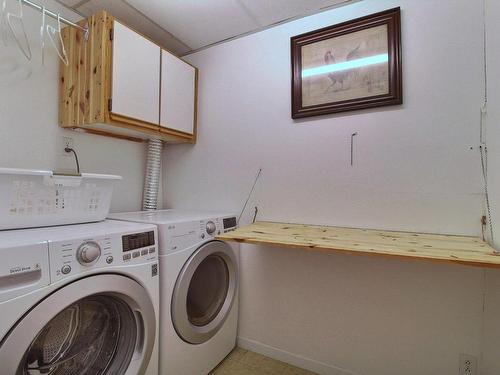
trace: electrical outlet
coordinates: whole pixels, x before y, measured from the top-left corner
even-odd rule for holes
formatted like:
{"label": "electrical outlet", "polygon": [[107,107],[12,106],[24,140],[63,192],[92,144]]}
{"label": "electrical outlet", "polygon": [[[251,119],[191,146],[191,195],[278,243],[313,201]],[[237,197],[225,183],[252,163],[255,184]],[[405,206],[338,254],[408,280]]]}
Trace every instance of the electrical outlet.
{"label": "electrical outlet", "polygon": [[465,354],[460,354],[459,357],[460,366],[460,370],[459,375],[477,375],[477,358],[471,355]]}
{"label": "electrical outlet", "polygon": [[64,136],[63,136],[61,140],[61,147],[60,145],[61,152],[63,156],[67,156],[71,157],[72,155],[69,153],[65,152],[65,148],[70,148],[74,149],[74,141],[72,137]]}

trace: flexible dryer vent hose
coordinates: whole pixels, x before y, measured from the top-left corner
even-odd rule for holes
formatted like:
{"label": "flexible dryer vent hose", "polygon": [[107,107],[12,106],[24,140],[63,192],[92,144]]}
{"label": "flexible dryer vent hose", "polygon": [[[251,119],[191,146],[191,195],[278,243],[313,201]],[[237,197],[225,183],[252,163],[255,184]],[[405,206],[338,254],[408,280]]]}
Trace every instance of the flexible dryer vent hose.
{"label": "flexible dryer vent hose", "polygon": [[163,142],[159,139],[150,139],[148,145],[147,162],[143,198],[143,210],[148,211],[152,211],[158,209],[158,195],[160,183],[161,158]]}

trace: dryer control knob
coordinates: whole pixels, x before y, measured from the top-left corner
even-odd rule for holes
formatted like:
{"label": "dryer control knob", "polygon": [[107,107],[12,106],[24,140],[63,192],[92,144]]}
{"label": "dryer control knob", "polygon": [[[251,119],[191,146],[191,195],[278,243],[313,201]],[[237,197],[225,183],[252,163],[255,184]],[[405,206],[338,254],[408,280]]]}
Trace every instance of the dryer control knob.
{"label": "dryer control knob", "polygon": [[216,226],[214,222],[212,221],[208,221],[206,225],[206,229],[207,233],[211,235],[212,234],[216,231]]}
{"label": "dryer control knob", "polygon": [[77,253],[77,259],[79,263],[85,266],[89,266],[95,264],[99,259],[101,255],[101,248],[96,242],[90,241],[84,243],[78,248]]}

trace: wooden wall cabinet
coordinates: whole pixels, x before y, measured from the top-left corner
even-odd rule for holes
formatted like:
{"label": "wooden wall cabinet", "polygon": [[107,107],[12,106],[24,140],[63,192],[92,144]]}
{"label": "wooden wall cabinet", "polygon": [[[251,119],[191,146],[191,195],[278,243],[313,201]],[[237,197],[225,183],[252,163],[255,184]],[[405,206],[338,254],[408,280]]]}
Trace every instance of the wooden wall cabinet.
{"label": "wooden wall cabinet", "polygon": [[196,142],[197,69],[162,48],[145,37],[124,25],[106,12],[102,11],[89,18],[90,32],[86,41],[83,32],[75,28],[68,27],[63,30],[63,39],[69,56],[69,66],[61,63],[60,72],[60,126],[64,128],[80,129],[88,132],[139,141],[153,137],[158,137],[170,143]]}

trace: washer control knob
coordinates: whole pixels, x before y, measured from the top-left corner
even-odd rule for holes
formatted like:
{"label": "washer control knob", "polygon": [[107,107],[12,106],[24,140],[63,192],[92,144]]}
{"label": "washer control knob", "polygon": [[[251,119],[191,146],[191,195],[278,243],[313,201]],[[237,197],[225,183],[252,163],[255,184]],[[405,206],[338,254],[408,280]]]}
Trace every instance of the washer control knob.
{"label": "washer control knob", "polygon": [[99,259],[101,255],[101,248],[96,242],[90,241],[84,243],[78,248],[77,253],[77,259],[79,263],[85,266],[89,266],[95,264]]}
{"label": "washer control knob", "polygon": [[109,264],[111,264],[113,261],[114,260],[113,256],[108,256],[106,259],[106,263]]}
{"label": "washer control knob", "polygon": [[212,234],[216,231],[216,226],[214,222],[212,221],[208,221],[206,225],[206,232],[211,235]]}
{"label": "washer control knob", "polygon": [[67,275],[65,274],[69,274],[71,271],[71,266],[69,265],[64,265],[61,269],[62,274]]}

